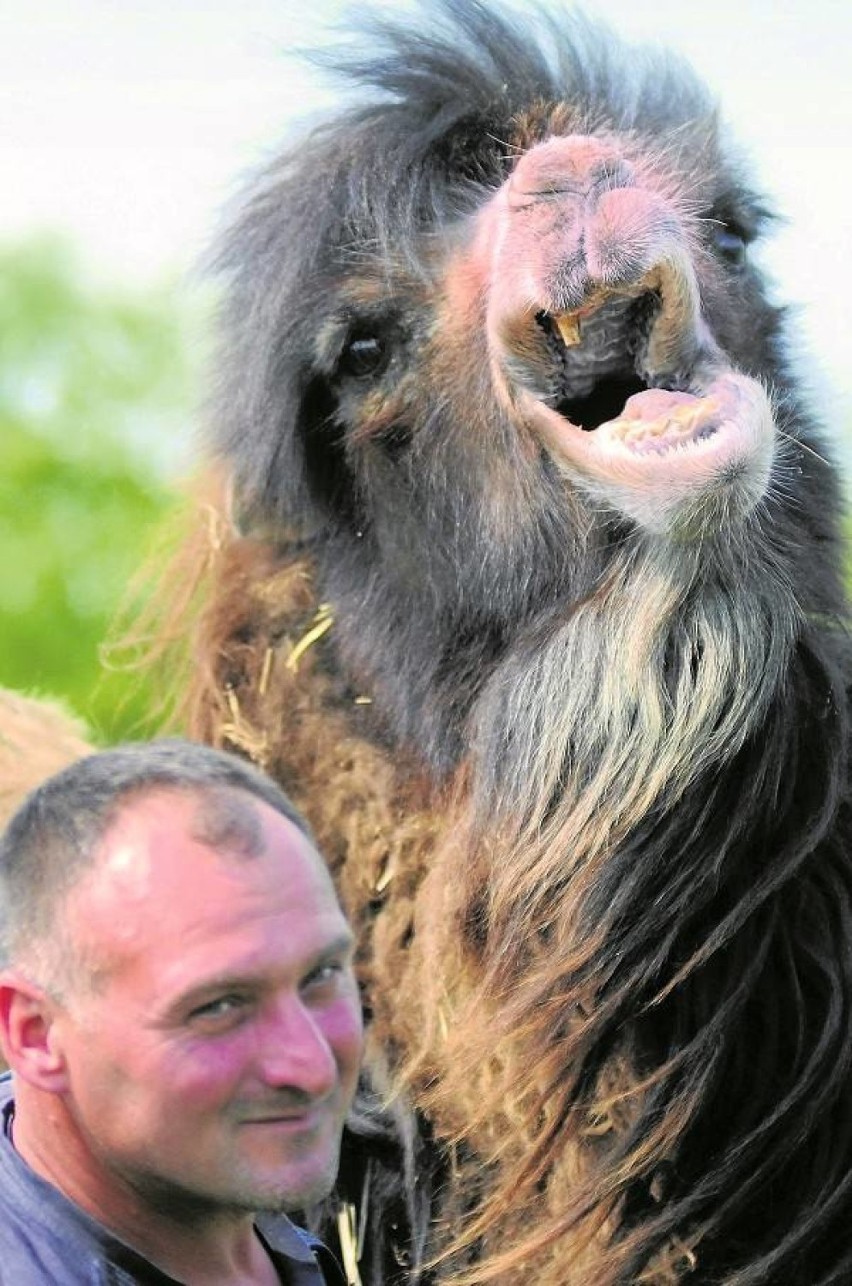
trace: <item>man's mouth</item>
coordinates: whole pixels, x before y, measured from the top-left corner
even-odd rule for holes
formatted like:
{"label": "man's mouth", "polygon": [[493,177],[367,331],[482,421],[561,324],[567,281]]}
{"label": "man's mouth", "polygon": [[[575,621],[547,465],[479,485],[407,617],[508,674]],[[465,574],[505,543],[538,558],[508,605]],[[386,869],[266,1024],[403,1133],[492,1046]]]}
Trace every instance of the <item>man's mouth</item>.
{"label": "man's mouth", "polygon": [[240,1118],[240,1125],[259,1127],[273,1127],[280,1130],[296,1132],[313,1130],[326,1121],[330,1114],[330,1106],[327,1100],[298,1107],[284,1108],[273,1108],[244,1115]]}

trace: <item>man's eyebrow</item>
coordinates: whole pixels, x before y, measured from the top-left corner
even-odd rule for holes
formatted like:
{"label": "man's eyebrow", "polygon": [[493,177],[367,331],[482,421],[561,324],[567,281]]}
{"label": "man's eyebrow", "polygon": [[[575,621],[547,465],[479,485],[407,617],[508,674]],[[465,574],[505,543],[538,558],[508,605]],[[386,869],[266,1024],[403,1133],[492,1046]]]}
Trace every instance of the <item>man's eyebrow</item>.
{"label": "man's eyebrow", "polygon": [[353,932],[347,930],[339,934],[310,957],[303,971],[303,977],[308,977],[318,969],[331,962],[342,957],[350,964],[356,947],[356,940]]}
{"label": "man's eyebrow", "polygon": [[[268,971],[262,967],[255,968],[250,965],[243,967],[221,972],[200,981],[183,992],[169,1000],[160,1018],[166,1020],[173,1018],[213,995],[230,990],[236,990],[254,985],[268,977]],[[356,943],[354,933],[348,927],[312,953],[300,971],[299,977],[304,977],[335,958],[342,956],[349,957],[354,951]]]}
{"label": "man's eyebrow", "polygon": [[254,974],[249,970],[213,976],[201,981],[169,999],[156,1017],[157,1024],[166,1025],[184,1017],[192,1009],[217,995],[246,988],[257,982],[259,975]]}
{"label": "man's eyebrow", "polygon": [[329,957],[351,953],[355,947],[355,937],[353,931],[347,927],[316,953],[316,962],[321,963]]}

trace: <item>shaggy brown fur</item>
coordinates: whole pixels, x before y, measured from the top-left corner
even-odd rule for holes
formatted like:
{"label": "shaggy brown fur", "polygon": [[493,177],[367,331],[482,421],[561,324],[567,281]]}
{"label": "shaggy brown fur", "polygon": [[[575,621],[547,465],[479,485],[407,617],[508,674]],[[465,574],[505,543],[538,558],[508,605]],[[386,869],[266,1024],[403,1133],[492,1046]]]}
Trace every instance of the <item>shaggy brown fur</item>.
{"label": "shaggy brown fur", "polygon": [[58,704],[26,697],[6,690],[0,690],[0,827],[4,826],[26,794],[46,778],[91,750],[82,724],[66,713]]}
{"label": "shaggy brown fur", "polygon": [[726,153],[711,103],[688,73],[662,59],[638,59],[575,20],[543,25],[539,39],[472,0],[446,3],[429,35],[371,28],[373,54],[347,66],[376,96],[311,134],[263,176],[223,247],[223,343],[210,449],[228,473],[228,497],[204,510],[165,634],[189,643],[189,664],[177,670],[186,728],[247,755],[275,774],[310,818],[359,932],[373,1084],[398,1090],[389,1117],[364,1100],[347,1139],[340,1190],[364,1236],[359,1273],[373,1284],[448,1279],[557,1286],[838,1286],[851,1280],[852,870],[847,794],[847,675],[836,480],[783,357],[782,321],[746,251],[767,213]]}

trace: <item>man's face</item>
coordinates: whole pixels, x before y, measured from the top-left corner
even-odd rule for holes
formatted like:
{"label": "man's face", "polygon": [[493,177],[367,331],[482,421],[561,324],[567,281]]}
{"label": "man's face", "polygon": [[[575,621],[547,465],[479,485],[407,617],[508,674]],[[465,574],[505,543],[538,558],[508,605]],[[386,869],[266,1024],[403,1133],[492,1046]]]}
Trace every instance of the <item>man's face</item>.
{"label": "man's face", "polygon": [[117,1180],[149,1205],[169,1211],[296,1209],[326,1194],[335,1177],[343,1119],[355,1089],[361,1049],[361,1014],[351,963],[351,936],[326,870],[299,828],[265,804],[237,791],[240,808],[256,811],[260,844],[255,855],[213,851],[198,835],[198,800],[189,795],[158,790],[124,807],[110,829],[94,873],[72,892],[66,905],[68,934],[91,985],[75,985],[55,1020],[53,1036],[65,1057],[68,1074],[66,1103],[93,1195]]}

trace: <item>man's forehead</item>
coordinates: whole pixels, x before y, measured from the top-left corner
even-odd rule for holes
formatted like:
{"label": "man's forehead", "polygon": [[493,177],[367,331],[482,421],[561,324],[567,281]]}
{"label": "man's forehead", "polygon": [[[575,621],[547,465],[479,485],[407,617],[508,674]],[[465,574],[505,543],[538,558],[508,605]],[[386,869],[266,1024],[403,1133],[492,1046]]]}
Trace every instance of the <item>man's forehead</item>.
{"label": "man's forehead", "polygon": [[187,855],[197,846],[220,858],[256,857],[267,851],[293,852],[316,861],[325,870],[325,865],[308,837],[296,823],[261,799],[238,787],[220,785],[213,787],[155,786],[137,793],[120,803],[101,840],[92,870],[124,872],[131,848],[139,850],[140,858],[146,848],[156,851],[172,841]]}
{"label": "man's forehead", "polygon": [[201,843],[217,851],[224,850],[232,854],[253,857],[262,852],[266,844],[262,815],[257,805],[261,802],[244,791],[228,788],[205,793],[197,798],[195,815],[191,823],[191,834]]}
{"label": "man's forehead", "polygon": [[148,921],[161,905],[168,910],[175,899],[195,901],[203,889],[223,882],[238,887],[267,880],[271,889],[285,899],[292,885],[313,890],[321,900],[337,898],[326,866],[306,836],[291,820],[247,793],[231,790],[205,793],[159,789],[135,797],[119,809],[104,836],[94,864],[69,898],[69,910],[78,925],[122,931],[113,921],[119,906],[126,936],[137,921]]}

